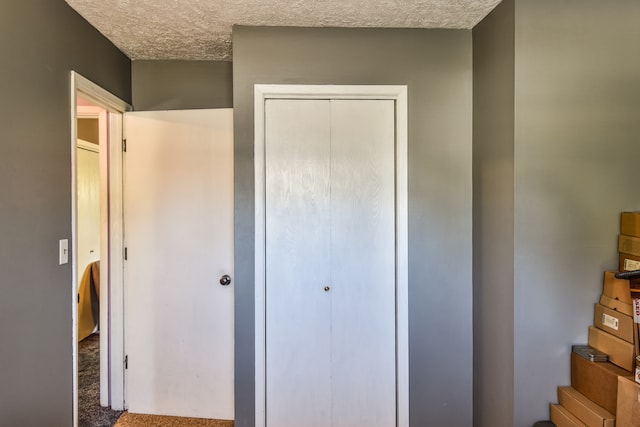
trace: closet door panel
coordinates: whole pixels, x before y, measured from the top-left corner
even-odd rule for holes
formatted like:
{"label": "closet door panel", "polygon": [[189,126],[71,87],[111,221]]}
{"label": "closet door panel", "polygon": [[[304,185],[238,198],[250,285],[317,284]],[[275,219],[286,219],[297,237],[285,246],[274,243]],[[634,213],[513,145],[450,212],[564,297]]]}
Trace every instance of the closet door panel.
{"label": "closet door panel", "polygon": [[396,337],[395,206],[395,106],[392,100],[331,100],[331,213],[332,353],[332,397],[333,427],[390,427],[396,425]]}
{"label": "closet door panel", "polygon": [[325,100],[268,100],[265,107],[266,223],[266,406],[267,427],[327,427],[331,425],[331,334],[330,314],[331,294],[323,289],[329,284],[330,242],[330,182],[329,155],[330,121],[329,102]]}

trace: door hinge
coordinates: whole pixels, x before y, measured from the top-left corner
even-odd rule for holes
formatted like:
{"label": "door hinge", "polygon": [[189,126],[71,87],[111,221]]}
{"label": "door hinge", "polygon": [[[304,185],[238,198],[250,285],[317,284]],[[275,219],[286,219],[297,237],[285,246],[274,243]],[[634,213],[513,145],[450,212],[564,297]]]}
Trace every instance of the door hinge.
{"label": "door hinge", "polygon": [[124,362],[124,368],[127,369],[128,369],[128,355],[125,355]]}
{"label": "door hinge", "polygon": [[122,148],[123,152],[126,152],[127,150],[127,140],[125,139],[123,139]]}
{"label": "door hinge", "polygon": [[126,246],[124,249],[124,260],[126,261],[128,258],[128,249]]}

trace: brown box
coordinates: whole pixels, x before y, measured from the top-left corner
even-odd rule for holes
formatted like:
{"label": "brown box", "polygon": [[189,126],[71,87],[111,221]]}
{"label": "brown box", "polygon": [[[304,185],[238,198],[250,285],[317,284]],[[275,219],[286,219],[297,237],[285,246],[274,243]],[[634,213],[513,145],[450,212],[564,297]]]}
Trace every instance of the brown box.
{"label": "brown box", "polygon": [[640,256],[640,237],[636,237],[624,235],[620,234],[619,237],[619,244],[618,249],[619,253],[623,253],[638,256]]}
{"label": "brown box", "polygon": [[630,236],[636,237],[640,237],[640,212],[623,212],[621,215],[621,219],[620,234]]}
{"label": "brown box", "polygon": [[634,326],[633,317],[621,313],[596,303],[594,311],[594,326],[604,331],[628,342],[632,344],[634,343]]}
{"label": "brown box", "polygon": [[630,255],[631,254],[619,253],[619,271],[632,271],[640,269],[640,256]]}
{"label": "brown box", "polygon": [[636,383],[633,378],[619,377],[617,393],[618,393],[617,408],[618,417],[616,423],[616,427],[640,427],[640,384]]}
{"label": "brown box", "polygon": [[617,311],[621,313],[629,316],[633,316],[633,305],[611,298],[603,294],[600,299],[600,304],[613,310]]}
{"label": "brown box", "polygon": [[603,408],[599,406],[571,387],[558,387],[558,397],[560,405],[568,411],[588,427],[615,427],[615,415]]}
{"label": "brown box", "polygon": [[559,405],[551,404],[550,407],[550,412],[551,420],[556,427],[585,427],[585,424],[583,423],[573,415],[566,409]]}
{"label": "brown box", "polygon": [[635,365],[635,349],[634,344],[625,341],[615,336],[601,330],[592,326],[589,329],[588,344],[598,350],[607,354],[611,363],[613,363],[628,371],[634,370]]}
{"label": "brown box", "polygon": [[616,415],[616,404],[618,385],[618,376],[629,376],[633,374],[609,362],[592,362],[572,352],[571,355],[571,386],[577,391],[598,405],[610,412]]}
{"label": "brown box", "polygon": [[607,271],[604,275],[603,295],[616,300],[629,304],[633,303],[631,296],[630,289],[630,284],[628,280],[618,279],[615,278],[616,272],[611,271]]}

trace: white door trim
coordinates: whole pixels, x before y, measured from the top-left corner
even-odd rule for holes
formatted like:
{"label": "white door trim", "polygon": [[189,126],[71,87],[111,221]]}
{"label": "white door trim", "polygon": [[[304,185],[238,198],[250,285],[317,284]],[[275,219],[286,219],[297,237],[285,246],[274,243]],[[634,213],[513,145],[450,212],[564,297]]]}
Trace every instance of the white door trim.
{"label": "white door trim", "polygon": [[76,252],[77,242],[77,200],[76,196],[77,180],[77,116],[98,117],[97,113],[90,108],[77,106],[78,94],[111,113],[107,124],[101,131],[101,138],[106,135],[109,141],[108,149],[100,150],[101,169],[108,164],[109,172],[108,185],[109,189],[108,200],[110,213],[108,221],[110,245],[101,247],[101,253],[108,254],[108,267],[102,266],[102,270],[108,272],[110,286],[101,286],[101,301],[110,301],[110,319],[106,315],[107,310],[101,310],[100,328],[104,331],[109,330],[111,335],[108,358],[110,369],[109,405],[114,409],[124,409],[125,400],[124,393],[124,323],[123,286],[123,254],[122,157],[122,114],[132,108],[128,104],[74,71],[70,72],[71,161],[72,227],[72,286],[70,295],[72,303],[72,325],[73,403],[73,426],[78,426],[78,358],[77,325],[78,318],[77,305],[77,297],[78,285]]}
{"label": "white door trim", "polygon": [[407,157],[408,135],[408,119],[407,86],[393,85],[374,86],[308,85],[268,85],[256,84],[254,88],[254,108],[255,140],[254,151],[255,173],[255,420],[255,427],[265,427],[266,404],[265,379],[265,347],[266,343],[265,330],[265,173],[265,100],[283,98],[290,99],[393,99],[396,104],[396,208],[397,246],[396,251],[397,285],[396,289],[397,316],[396,320],[397,346],[397,427],[409,427],[408,326],[408,179]]}
{"label": "white door trim", "polygon": [[88,141],[80,139],[77,139],[77,148],[78,148],[96,153],[99,153],[99,145],[97,144],[92,143]]}

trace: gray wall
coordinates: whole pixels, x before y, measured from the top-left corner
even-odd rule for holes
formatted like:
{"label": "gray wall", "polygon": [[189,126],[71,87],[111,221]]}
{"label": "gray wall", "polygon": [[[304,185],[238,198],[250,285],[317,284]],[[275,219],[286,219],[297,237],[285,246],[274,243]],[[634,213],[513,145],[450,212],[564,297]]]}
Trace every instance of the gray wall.
{"label": "gray wall", "polygon": [[2,62],[0,69],[0,114],[3,123],[0,127],[0,264],[0,383],[0,424],[10,426],[70,426],[72,418],[72,265],[58,266],[58,239],[71,238],[71,163],[70,70],[74,69],[125,100],[130,102],[130,61],[61,0],[25,0],[17,2],[0,1],[0,55]]}
{"label": "gray wall", "polygon": [[195,109],[210,108],[229,108],[233,107],[232,86],[232,62],[202,61],[156,60],[137,60],[132,62],[131,72],[132,76],[133,108],[138,111],[151,110]]}
{"label": "gray wall", "polygon": [[514,281],[514,0],[505,0],[473,30],[473,195],[473,283],[474,379],[474,426],[513,426],[513,409]]}
{"label": "gray wall", "polygon": [[355,29],[318,29],[234,27],[234,78],[236,245],[236,426],[245,427],[254,425],[254,242],[253,87],[254,83],[339,84],[407,84],[409,89],[409,178],[410,414],[412,426],[440,425],[467,427],[472,423],[472,411],[471,162],[472,90],[472,58],[471,31]]}
{"label": "gray wall", "polygon": [[[634,0],[607,2],[596,0],[506,0],[474,30],[474,358],[474,425],[510,425],[525,427],[549,416],[548,403],[557,401],[556,387],[570,383],[570,344],[587,342],[587,328],[593,321],[593,305],[601,294],[603,271],[617,268],[616,242],[620,211],[640,209],[637,185],[640,180],[640,170],[635,164],[640,156],[640,83],[640,57],[637,48],[640,43],[640,5]],[[495,390],[496,396],[485,396]]]}
{"label": "gray wall", "polygon": [[570,344],[586,342],[588,326],[593,322],[593,305],[601,294],[603,270],[617,268],[616,238],[621,210],[640,209],[639,184],[640,134],[640,2],[633,0],[604,1],[600,0],[516,0],[515,19],[515,283],[515,382],[514,405],[516,426],[530,426],[534,420],[548,416],[548,403],[557,401],[556,386],[569,384]]}

